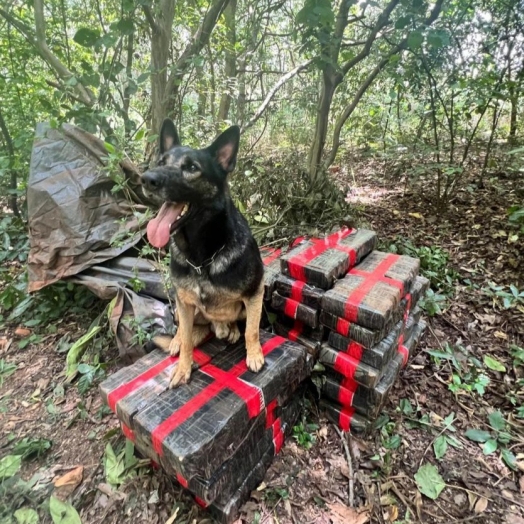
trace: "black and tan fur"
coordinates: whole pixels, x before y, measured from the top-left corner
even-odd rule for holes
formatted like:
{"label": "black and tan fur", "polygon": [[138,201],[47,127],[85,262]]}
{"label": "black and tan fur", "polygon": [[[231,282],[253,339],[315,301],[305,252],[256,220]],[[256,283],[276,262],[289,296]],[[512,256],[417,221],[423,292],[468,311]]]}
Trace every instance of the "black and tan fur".
{"label": "black and tan fur", "polygon": [[259,327],[262,310],[263,290],[263,266],[258,247],[245,219],[236,208],[230,196],[227,177],[235,167],[240,135],[239,128],[235,125],[222,133],[209,147],[197,150],[181,145],[177,131],[172,121],[165,119],[160,134],[160,155],[158,165],[142,175],[142,182],[149,199],[160,205],[166,202],[184,202],[189,204],[189,211],[177,223],[169,241],[171,257],[170,271],[176,294],[176,304],[179,327],[175,337],[169,340],[159,337],[154,342],[173,355],[180,354],[179,362],[172,375],[170,385],[174,387],[188,382],[191,372],[193,348],[202,342],[213,329],[217,337],[235,343],[240,337],[237,320],[246,320],[247,367],[256,373],[263,367],[264,360],[259,339]]}

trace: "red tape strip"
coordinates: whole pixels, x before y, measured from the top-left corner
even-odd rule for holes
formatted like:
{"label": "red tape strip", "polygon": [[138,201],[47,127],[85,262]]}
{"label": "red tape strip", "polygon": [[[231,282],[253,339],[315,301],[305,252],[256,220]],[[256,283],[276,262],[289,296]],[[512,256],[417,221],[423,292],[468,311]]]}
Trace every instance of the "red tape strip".
{"label": "red tape strip", "polygon": [[[238,377],[249,370],[244,359],[228,371],[220,370],[209,363],[199,370],[216,378],[215,382],[206,387],[157,426],[151,433],[151,437],[154,450],[162,457],[163,451],[163,442],[167,436],[194,414],[221,391],[225,389],[231,389],[246,402],[249,417],[253,418],[262,412],[264,399],[259,388],[242,380]],[[275,336],[262,345],[262,351],[265,356],[284,343],[286,339],[279,336]]]}
{"label": "red tape strip", "polygon": [[269,403],[266,408],[266,423],[265,428],[267,429],[271,427],[276,419],[276,414],[275,412],[278,405],[278,401],[279,400],[275,399]]}
{"label": "red tape strip", "polygon": [[[116,389],[109,393],[107,402],[111,410],[115,413],[117,404],[125,397],[136,391],[178,361],[179,356],[173,357],[171,356],[166,358],[128,382],[117,387]],[[211,357],[200,350],[195,348],[193,352],[193,360],[201,366],[211,361]]]}
{"label": "red tape strip", "polygon": [[188,483],[186,479],[179,473],[177,473],[176,476],[176,478],[180,485],[185,488],[188,488]]}
{"label": "red tape strip", "polygon": [[350,329],[351,323],[341,317],[337,317],[337,320],[336,331],[341,334],[345,336],[349,336],[350,332]]}
{"label": "red tape strip", "polygon": [[296,319],[297,312],[300,305],[300,303],[296,301],[289,298],[286,298],[284,302],[284,307],[283,311],[285,315],[291,318]]}
{"label": "red tape strip", "polygon": [[277,455],[280,451],[283,445],[284,441],[284,433],[281,426],[281,422],[280,418],[277,418],[272,426],[273,430],[274,455]]}
{"label": "red tape strip", "polygon": [[360,362],[361,361],[364,349],[362,345],[354,341],[351,341],[347,346],[345,352],[350,356]]}
{"label": "red tape strip", "polygon": [[339,419],[339,425],[340,429],[344,431],[349,432],[351,427],[351,421],[355,412],[355,410],[351,407],[343,407],[340,412]]}
{"label": "red tape strip", "polygon": [[338,400],[342,406],[352,406],[354,396],[355,392],[347,388],[342,386],[342,383],[339,387],[338,394]]}
{"label": "red tape strip", "polygon": [[397,351],[401,354],[402,358],[402,367],[405,367],[408,361],[409,357],[409,349],[405,346],[404,345],[404,334],[402,333],[399,338],[398,343],[398,347]]}
{"label": "red tape strip", "polygon": [[292,285],[291,288],[291,299],[296,301],[298,302],[302,302],[303,300],[303,289],[305,285],[305,283],[301,281],[295,280],[294,280]]}
{"label": "red tape strip", "polygon": [[353,378],[357,368],[360,362],[355,359],[347,354],[338,351],[334,363],[334,369],[348,378]]}
{"label": "red tape strip", "polygon": [[311,239],[313,245],[305,249],[288,260],[287,264],[291,276],[296,279],[302,281],[306,281],[305,266],[315,258],[327,250],[333,248],[348,253],[350,260],[350,266],[354,266],[356,259],[356,251],[352,248],[338,244],[341,240],[351,234],[355,230],[347,228],[344,228],[339,231],[330,235],[323,239]]}
{"label": "red tape strip", "polygon": [[134,443],[136,439],[136,437],[133,431],[133,430],[123,423],[121,423],[121,428],[124,435],[127,439]]}
{"label": "red tape strip", "polygon": [[402,282],[385,276],[385,274],[399,259],[401,255],[389,254],[386,258],[378,264],[376,268],[370,272],[361,270],[354,268],[350,270],[348,274],[350,274],[363,277],[359,285],[347,297],[344,309],[344,318],[351,322],[357,322],[358,318],[358,308],[370,290],[379,282],[384,282],[396,287],[403,293],[404,286]]}
{"label": "red tape strip", "polygon": [[264,265],[266,266],[268,265],[280,256],[282,251],[281,249],[269,249],[267,255],[265,256],[264,257],[262,252],[262,260]]}
{"label": "red tape strip", "polygon": [[292,329],[289,330],[288,335],[288,339],[292,341],[296,341],[303,331],[304,325],[301,321],[297,320],[295,320],[294,324]]}

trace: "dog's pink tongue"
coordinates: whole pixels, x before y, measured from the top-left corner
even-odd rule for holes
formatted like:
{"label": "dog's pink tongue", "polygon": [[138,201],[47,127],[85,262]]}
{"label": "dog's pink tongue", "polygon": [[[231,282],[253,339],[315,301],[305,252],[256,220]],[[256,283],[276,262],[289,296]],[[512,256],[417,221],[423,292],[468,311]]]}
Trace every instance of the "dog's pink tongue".
{"label": "dog's pink tongue", "polygon": [[179,205],[170,203],[164,203],[160,209],[156,217],[150,220],[147,226],[147,237],[149,242],[156,248],[162,248],[169,242],[171,225],[175,222],[183,207],[183,203]]}

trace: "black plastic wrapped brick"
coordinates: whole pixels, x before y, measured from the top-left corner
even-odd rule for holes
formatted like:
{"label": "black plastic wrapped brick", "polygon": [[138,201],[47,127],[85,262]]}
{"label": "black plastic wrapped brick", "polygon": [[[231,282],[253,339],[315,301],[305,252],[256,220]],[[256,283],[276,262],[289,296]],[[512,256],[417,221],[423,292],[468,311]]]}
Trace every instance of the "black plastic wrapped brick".
{"label": "black plastic wrapped brick", "polygon": [[319,352],[321,343],[308,337],[304,332],[304,328],[308,328],[302,322],[296,321],[290,326],[284,324],[278,320],[273,325],[275,333],[288,339],[298,343],[304,346],[311,357],[315,360],[318,358],[318,352]]}
{"label": "black plastic wrapped brick", "polygon": [[371,427],[371,422],[365,417],[357,413],[353,407],[345,407],[336,402],[325,399],[321,399],[319,403],[320,408],[324,410],[329,420],[330,420],[339,427],[342,431],[357,435],[361,435],[367,433]]}
{"label": "black plastic wrapped brick", "polygon": [[318,328],[319,324],[319,311],[304,304],[289,298],[281,296],[277,291],[273,291],[271,305],[275,309],[291,319],[298,320],[312,328]]}
{"label": "black plastic wrapped brick", "polygon": [[[357,360],[379,370],[383,369],[395,354],[401,335],[405,338],[409,335],[413,327],[419,320],[421,315],[421,311],[419,307],[415,307],[411,314],[406,322],[402,321],[398,322],[385,338],[371,348],[365,348],[360,344],[335,332],[330,332],[328,339],[328,344],[333,348],[348,354]],[[408,330],[408,335],[404,334],[406,329]]]}
{"label": "black plastic wrapped brick", "polygon": [[316,310],[320,310],[321,299],[325,291],[324,290],[308,284],[304,282],[294,279],[280,273],[275,279],[274,288],[282,297],[287,297],[312,308]]}
{"label": "black plastic wrapped brick", "polygon": [[282,249],[272,248],[261,248],[260,252],[264,266],[264,300],[270,300],[274,287],[275,281],[280,272],[280,257],[282,253]]}
{"label": "black plastic wrapped brick", "polygon": [[294,279],[304,282],[322,289],[329,289],[337,279],[341,277],[376,247],[377,235],[372,231],[362,229],[358,230],[345,228],[321,239],[311,239],[300,244],[281,257],[281,272]]}
{"label": "black plastic wrapped brick", "polygon": [[222,352],[193,372],[189,384],[171,390],[165,389],[156,395],[150,395],[147,405],[142,405],[132,418],[130,428],[134,433],[139,449],[151,450],[159,456],[160,462],[167,472],[174,475],[178,474],[188,481],[195,476],[208,478],[231,454],[249,433],[254,421],[275,398],[289,396],[310,373],[311,365],[304,347],[278,336],[261,331],[260,336],[266,363],[260,372],[254,373],[248,371],[245,362],[246,354],[243,339]]}
{"label": "black plastic wrapped brick", "polygon": [[346,378],[332,370],[328,370],[322,380],[322,393],[326,398],[346,407],[352,407],[357,412],[373,420],[377,417],[386,402],[392,387],[396,381],[400,370],[405,364],[406,355],[412,355],[426,326],[424,320],[419,320],[411,329],[407,336],[407,340],[389,362],[378,384],[372,388],[367,388],[359,384],[355,380]]}
{"label": "black plastic wrapped brick", "polygon": [[319,318],[320,323],[326,327],[344,336],[361,344],[366,348],[370,348],[379,343],[394,327],[397,323],[408,315],[422,297],[429,286],[429,281],[424,277],[418,276],[411,287],[409,294],[402,299],[399,306],[394,312],[388,322],[380,329],[371,329],[349,321],[324,310],[321,311]]}
{"label": "black plastic wrapped brick", "polygon": [[353,323],[375,330],[381,330],[391,321],[392,317],[399,307],[401,300],[409,291],[411,285],[418,273],[420,261],[410,257],[374,251],[337,283],[332,289],[327,291],[322,298],[322,310]]}

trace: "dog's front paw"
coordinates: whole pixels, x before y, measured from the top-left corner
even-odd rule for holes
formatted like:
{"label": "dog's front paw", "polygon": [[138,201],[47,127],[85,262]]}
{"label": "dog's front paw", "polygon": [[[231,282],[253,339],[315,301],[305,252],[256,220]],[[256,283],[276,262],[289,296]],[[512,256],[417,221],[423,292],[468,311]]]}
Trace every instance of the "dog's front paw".
{"label": "dog's front paw", "polygon": [[236,322],[232,322],[234,323],[231,323],[229,327],[230,327],[229,334],[227,338],[227,341],[232,344],[236,343],[239,339],[241,335],[238,326]]}
{"label": "dog's front paw", "polygon": [[246,362],[248,369],[254,372],[257,372],[261,370],[264,364],[264,356],[262,352],[260,344],[258,344],[258,347],[248,349],[247,354]]}
{"label": "dog's front paw", "polygon": [[180,353],[181,343],[181,337],[180,339],[178,332],[177,334],[171,341],[169,347],[169,352],[171,356],[175,356],[179,354]]}
{"label": "dog's front paw", "polygon": [[169,386],[170,389],[173,389],[181,385],[188,383],[190,378],[191,372],[191,365],[188,367],[179,363],[175,368],[172,373]]}

